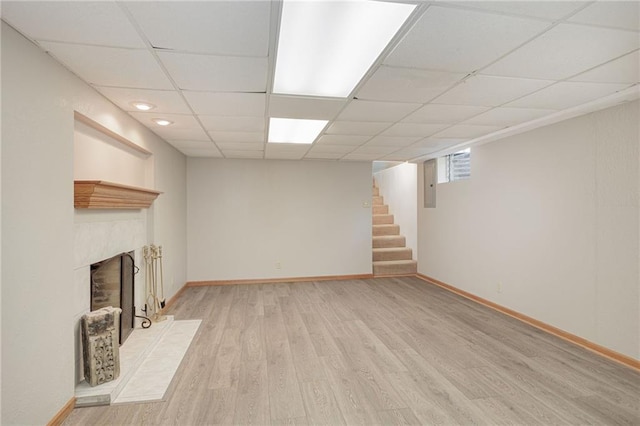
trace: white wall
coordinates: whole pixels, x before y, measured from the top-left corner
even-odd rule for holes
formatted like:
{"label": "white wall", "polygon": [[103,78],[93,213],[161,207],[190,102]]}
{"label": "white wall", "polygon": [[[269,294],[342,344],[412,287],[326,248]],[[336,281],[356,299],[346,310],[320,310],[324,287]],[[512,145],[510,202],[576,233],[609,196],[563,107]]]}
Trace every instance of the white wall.
{"label": "white wall", "polygon": [[417,165],[412,163],[403,163],[381,171],[374,174],[380,193],[384,198],[385,204],[389,205],[389,212],[394,215],[394,223],[400,226],[400,233],[406,237],[406,247],[413,249],[413,259],[417,259],[418,254],[417,231]]}
{"label": "white wall", "polygon": [[419,272],[447,283],[629,356],[640,359],[639,300],[639,152],[639,106],[637,101],[562,122],[478,147],[472,148],[472,176],[470,180],[438,185],[436,209],[422,209],[422,179],[419,179]]}
{"label": "white wall", "polygon": [[[371,163],[343,163],[327,161],[275,161],[198,159],[188,158],[188,277],[190,281],[277,278],[361,274],[371,274],[371,208],[363,208],[362,203],[371,201]],[[276,262],[280,262],[282,269],[276,269]]]}
{"label": "white wall", "polygon": [[155,188],[164,192],[146,214],[150,242],[162,243],[167,253],[165,267],[172,281],[168,286],[167,296],[171,296],[186,280],[186,208],[184,191],[186,187],[186,158],[104,98],[8,26],[2,23],[2,293],[2,424],[46,424],[74,395],[74,335],[78,290],[74,282],[74,219],[73,198],[74,142],[74,109],[153,152]]}

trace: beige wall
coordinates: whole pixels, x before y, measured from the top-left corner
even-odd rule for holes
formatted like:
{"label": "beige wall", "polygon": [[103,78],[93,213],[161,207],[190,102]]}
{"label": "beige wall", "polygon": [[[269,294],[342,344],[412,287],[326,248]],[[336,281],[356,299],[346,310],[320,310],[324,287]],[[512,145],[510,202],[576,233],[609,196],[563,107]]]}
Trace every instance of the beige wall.
{"label": "beige wall", "polygon": [[167,296],[171,296],[186,280],[186,158],[108,101],[8,26],[2,22],[2,353],[2,424],[46,424],[74,395],[74,328],[75,324],[74,247],[73,173],[74,167],[74,109],[86,115],[153,152],[154,187],[164,193],[146,214],[150,241],[163,244],[166,253],[165,266],[168,275]]}
{"label": "beige wall", "polygon": [[422,209],[422,178],[418,183],[419,272],[547,323],[629,356],[640,359],[639,287],[639,130],[639,107],[638,101],[579,117],[478,147],[472,148],[472,176],[470,180],[437,185],[437,209]]}
{"label": "beige wall", "polygon": [[[341,163],[333,161],[304,161],[222,160],[189,158],[188,163],[188,275],[190,281],[240,279],[252,279],[361,274],[371,274],[371,209],[362,207],[363,202],[371,202],[371,163]],[[278,261],[282,269],[275,268]]]}

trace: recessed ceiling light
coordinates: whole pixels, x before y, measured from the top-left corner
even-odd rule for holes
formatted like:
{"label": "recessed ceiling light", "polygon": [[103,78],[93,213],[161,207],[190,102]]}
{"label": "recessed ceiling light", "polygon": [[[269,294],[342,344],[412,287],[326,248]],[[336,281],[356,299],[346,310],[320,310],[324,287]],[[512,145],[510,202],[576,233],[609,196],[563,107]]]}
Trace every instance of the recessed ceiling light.
{"label": "recessed ceiling light", "polygon": [[287,118],[270,118],[268,143],[284,143],[307,144],[312,144],[319,134],[324,128],[328,122],[327,120],[293,119]]}
{"label": "recessed ceiling light", "polygon": [[283,0],[273,93],[337,97],[347,97],[395,35],[415,8],[416,4],[408,4],[361,0],[341,1],[317,1],[313,2],[289,0]]}
{"label": "recessed ceiling light", "polygon": [[131,106],[132,105],[137,109],[143,111],[147,111],[151,110],[155,108],[155,105],[146,102],[136,101],[135,102],[131,102]]}
{"label": "recessed ceiling light", "polygon": [[173,122],[165,119],[156,118],[152,120],[157,124],[161,126],[167,126],[173,124]]}

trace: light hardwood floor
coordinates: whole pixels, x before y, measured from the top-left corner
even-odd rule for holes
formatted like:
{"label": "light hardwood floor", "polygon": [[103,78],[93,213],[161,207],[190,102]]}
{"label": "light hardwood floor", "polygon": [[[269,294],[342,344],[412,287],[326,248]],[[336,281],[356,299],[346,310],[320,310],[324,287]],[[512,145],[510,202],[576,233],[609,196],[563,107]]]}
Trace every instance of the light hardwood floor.
{"label": "light hardwood floor", "polygon": [[370,280],[200,287],[187,288],[170,312],[177,319],[203,319],[200,328],[162,402],[76,409],[64,424],[75,425],[175,424],[180,425],[231,424],[251,425],[308,424],[421,424],[546,425],[555,424],[640,425],[640,374],[471,301],[414,278],[387,278]]}

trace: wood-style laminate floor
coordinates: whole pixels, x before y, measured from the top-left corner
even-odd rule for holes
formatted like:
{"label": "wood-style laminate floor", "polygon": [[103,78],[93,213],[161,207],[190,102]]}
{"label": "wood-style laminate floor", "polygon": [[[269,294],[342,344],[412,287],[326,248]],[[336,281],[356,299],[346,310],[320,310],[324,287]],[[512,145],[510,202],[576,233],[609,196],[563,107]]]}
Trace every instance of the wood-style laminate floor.
{"label": "wood-style laminate floor", "polygon": [[187,289],[170,312],[178,319],[202,319],[202,324],[162,402],[76,409],[64,424],[73,425],[175,424],[180,425],[237,424],[241,425],[316,424],[334,425],[413,424],[549,425],[553,424],[640,425],[640,374],[447,291],[414,278],[381,279],[303,283],[196,287]]}

